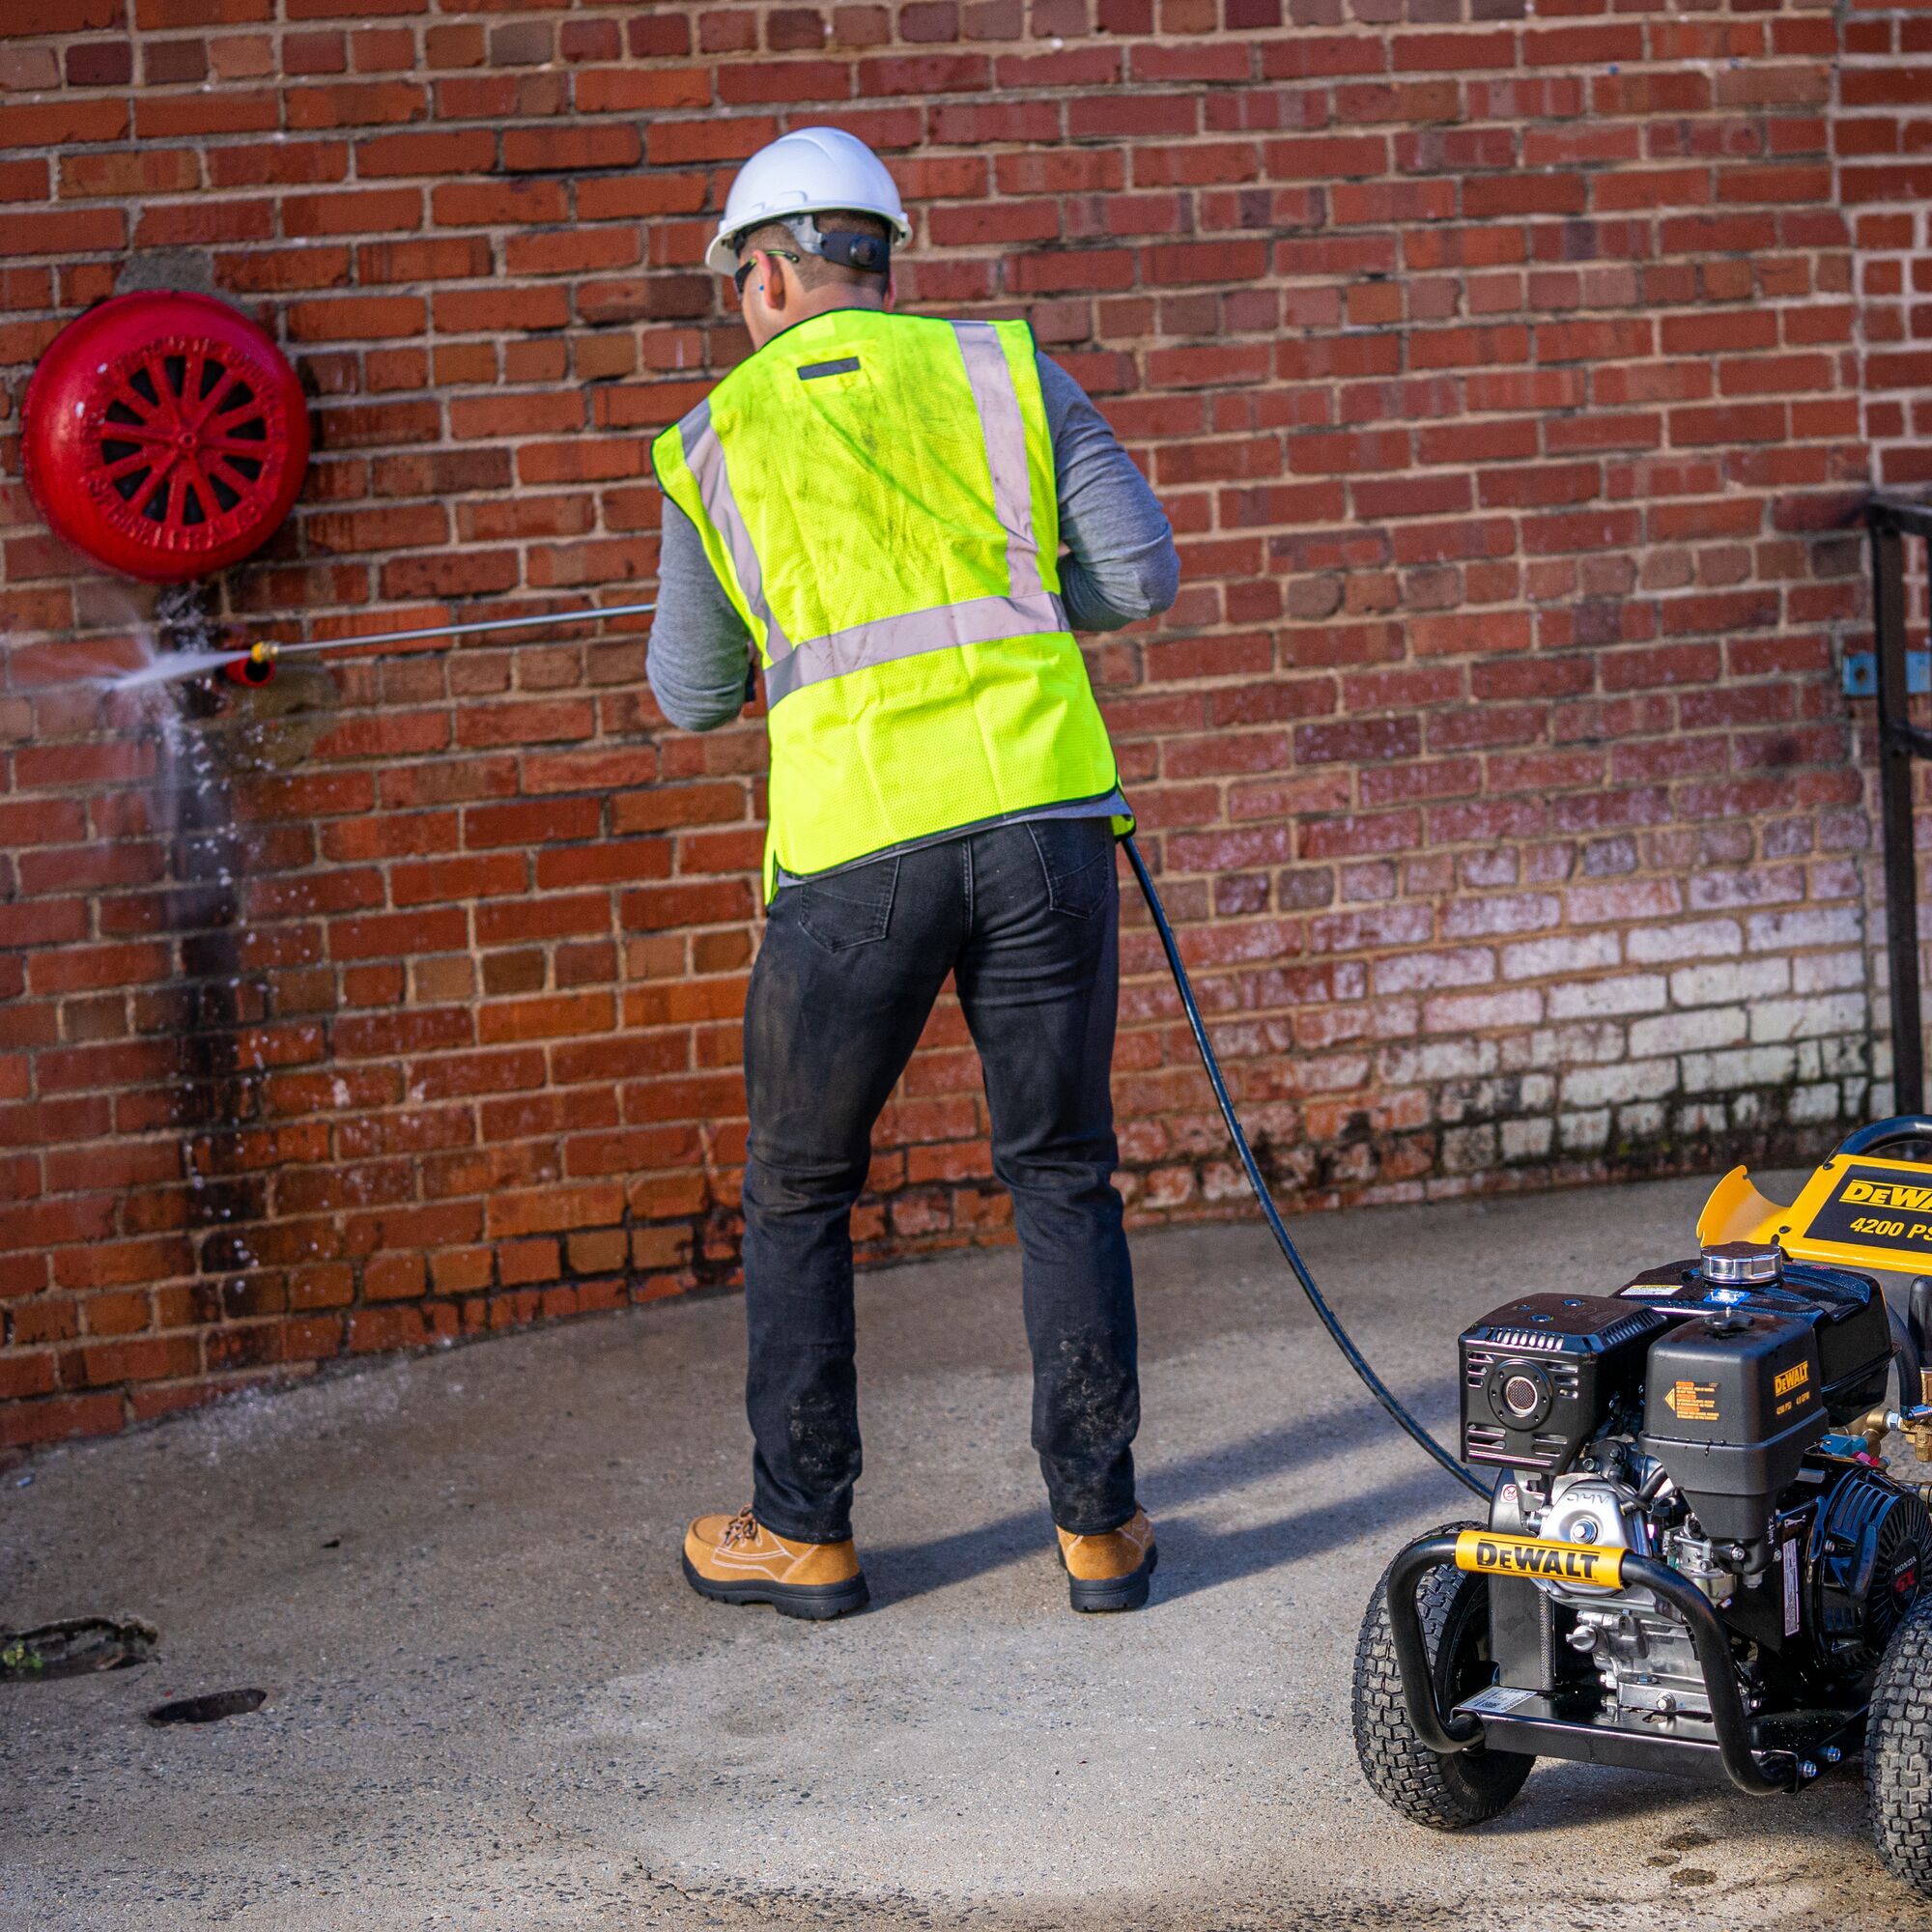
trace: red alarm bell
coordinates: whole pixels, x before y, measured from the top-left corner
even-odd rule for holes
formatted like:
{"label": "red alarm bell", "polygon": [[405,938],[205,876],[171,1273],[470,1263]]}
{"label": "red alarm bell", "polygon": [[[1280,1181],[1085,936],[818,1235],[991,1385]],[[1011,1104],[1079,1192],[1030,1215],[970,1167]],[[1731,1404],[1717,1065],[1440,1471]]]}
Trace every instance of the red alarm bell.
{"label": "red alarm bell", "polygon": [[23,470],[33,498],[55,532],[109,569],[149,582],[179,582],[222,570],[254,553],[280,526],[300,490],[311,444],[305,399],[294,371],[268,335],[249,319],[220,300],[192,293],[138,292],[110,298],[86,311],[58,335],[35,370],[23,406]]}

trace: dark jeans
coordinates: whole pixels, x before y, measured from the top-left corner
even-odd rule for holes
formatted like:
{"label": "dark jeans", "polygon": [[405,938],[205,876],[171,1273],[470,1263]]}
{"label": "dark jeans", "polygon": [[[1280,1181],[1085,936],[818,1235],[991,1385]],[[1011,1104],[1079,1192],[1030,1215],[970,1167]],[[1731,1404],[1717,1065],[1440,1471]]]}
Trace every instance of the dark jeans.
{"label": "dark jeans", "polygon": [[1118,1160],[1109,1081],[1118,1002],[1119,896],[1107,819],[1036,820],[975,834],[779,890],[751,982],[744,1029],[751,1136],[744,1192],[744,1260],[750,1344],[747,1406],[755,1441],[753,1504],[758,1520],[790,1539],[829,1543],[849,1536],[852,1489],[860,1472],[850,1211],[867,1179],[872,1131],[950,972],[980,1055],[991,1118],[993,1170],[1011,1194],[1022,1257],[1024,1311],[1034,1362],[1033,1432],[1056,1522],[1081,1535],[1115,1529],[1135,1508],[1131,1445],[1138,1424],[1137,1344],[1130,1264],[1112,1175]]}

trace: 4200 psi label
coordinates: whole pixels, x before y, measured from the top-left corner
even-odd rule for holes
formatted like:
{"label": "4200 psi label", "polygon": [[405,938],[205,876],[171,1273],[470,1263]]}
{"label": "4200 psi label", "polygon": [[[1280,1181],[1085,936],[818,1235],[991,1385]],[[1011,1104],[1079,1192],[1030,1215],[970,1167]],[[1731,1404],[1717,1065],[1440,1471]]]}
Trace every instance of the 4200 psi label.
{"label": "4200 psi label", "polygon": [[1932,1171],[1924,1183],[1905,1176],[1894,1168],[1849,1168],[1812,1218],[1804,1237],[1807,1244],[1826,1240],[1854,1247],[1886,1249],[1920,1257],[1932,1256]]}

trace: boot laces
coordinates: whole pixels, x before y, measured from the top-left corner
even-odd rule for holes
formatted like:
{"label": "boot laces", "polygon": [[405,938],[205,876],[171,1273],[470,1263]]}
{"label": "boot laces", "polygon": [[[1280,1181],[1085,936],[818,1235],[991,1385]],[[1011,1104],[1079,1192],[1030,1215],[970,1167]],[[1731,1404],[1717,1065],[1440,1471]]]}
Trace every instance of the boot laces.
{"label": "boot laces", "polygon": [[759,1531],[752,1508],[748,1506],[731,1519],[724,1530],[720,1545],[721,1548],[728,1548],[739,1543],[751,1544],[756,1542]]}

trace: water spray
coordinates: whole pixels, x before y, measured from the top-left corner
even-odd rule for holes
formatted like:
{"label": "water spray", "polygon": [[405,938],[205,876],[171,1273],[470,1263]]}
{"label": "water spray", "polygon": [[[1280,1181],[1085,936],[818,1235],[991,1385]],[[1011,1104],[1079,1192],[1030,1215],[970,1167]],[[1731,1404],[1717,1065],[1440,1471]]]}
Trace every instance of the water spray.
{"label": "water spray", "polygon": [[643,614],[655,611],[655,602],[607,607],[582,607],[540,614],[519,615],[359,636],[286,643],[265,639],[237,649],[214,648],[161,657],[150,665],[111,680],[109,689],[123,691],[216,672],[233,682],[255,687],[269,682],[276,662],[283,657],[339,652],[375,646],[520,630],[558,628],[566,624]]}

